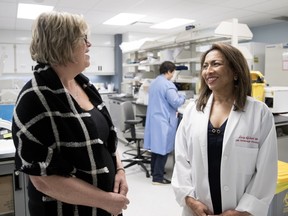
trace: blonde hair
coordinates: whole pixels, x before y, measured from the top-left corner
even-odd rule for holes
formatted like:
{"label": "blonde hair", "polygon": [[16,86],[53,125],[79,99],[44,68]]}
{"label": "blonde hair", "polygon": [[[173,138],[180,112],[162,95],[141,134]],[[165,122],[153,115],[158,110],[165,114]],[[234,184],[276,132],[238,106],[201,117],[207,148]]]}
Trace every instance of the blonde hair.
{"label": "blonde hair", "polygon": [[35,61],[52,65],[65,65],[70,62],[74,62],[73,55],[74,50],[84,38],[87,34],[88,28],[87,24],[82,16],[76,14],[72,14],[64,12],[57,12],[53,11],[48,13],[42,13],[37,19],[34,24],[32,31],[32,39],[30,47],[31,58]]}

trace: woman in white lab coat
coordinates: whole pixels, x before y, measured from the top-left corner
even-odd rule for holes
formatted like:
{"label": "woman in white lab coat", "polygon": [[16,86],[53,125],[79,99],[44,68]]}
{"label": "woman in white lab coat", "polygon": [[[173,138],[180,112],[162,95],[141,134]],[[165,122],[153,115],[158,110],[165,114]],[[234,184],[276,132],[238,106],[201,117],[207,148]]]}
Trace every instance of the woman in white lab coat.
{"label": "woman in white lab coat", "polygon": [[201,61],[201,86],[198,100],[188,105],[184,113],[176,135],[175,148],[175,156],[176,160],[172,180],[172,184],[177,200],[183,207],[183,216],[189,216],[193,215],[200,216],[212,215],[233,216],[244,216],[248,215],[263,216],[267,215],[268,209],[276,188],[277,174],[277,141],[273,115],[265,104],[251,97],[251,84],[249,68],[245,59],[239,50],[230,45],[219,43],[213,45],[208,51],[203,54]]}
{"label": "woman in white lab coat", "polygon": [[165,61],[160,66],[160,74],[151,84],[149,88],[149,97],[145,128],[144,147],[151,150],[152,154],[151,163],[152,180],[154,184],[170,184],[171,182],[164,178],[164,170],[168,155],[170,153],[174,150],[174,143],[176,131],[178,123],[177,115],[177,110],[185,101],[185,96],[178,93],[175,84],[171,81],[176,67],[175,64],[169,61]]}

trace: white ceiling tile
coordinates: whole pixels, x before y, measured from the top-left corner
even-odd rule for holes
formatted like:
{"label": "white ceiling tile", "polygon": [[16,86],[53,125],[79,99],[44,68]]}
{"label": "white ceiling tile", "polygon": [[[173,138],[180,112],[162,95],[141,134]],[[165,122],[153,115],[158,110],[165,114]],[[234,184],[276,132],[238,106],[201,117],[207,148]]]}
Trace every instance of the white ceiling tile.
{"label": "white ceiling tile", "polygon": [[248,25],[250,28],[260,26],[274,24],[281,22],[282,21],[279,21],[272,19],[274,17],[268,14],[264,14],[258,15],[260,14],[255,15],[255,14],[250,16],[244,17],[242,17],[241,20],[242,23],[249,23]]}
{"label": "white ceiling tile", "polygon": [[283,7],[275,9],[273,9],[266,13],[273,14],[280,16],[288,16],[288,5],[287,7]]}
{"label": "white ceiling tile", "polygon": [[19,1],[17,0],[0,0],[1,3],[17,3]]}
{"label": "white ceiling tile", "polygon": [[[103,34],[117,34],[129,32],[137,32],[153,34],[165,34],[174,33],[177,31],[183,31],[184,26],[170,30],[163,30],[151,29],[148,24],[142,22],[152,23],[156,23],[173,18],[182,18],[195,19],[197,28],[206,28],[222,21],[237,18],[239,22],[248,24],[250,26],[254,26],[272,23],[282,22],[271,18],[278,16],[283,16],[288,14],[288,0],[197,0],[108,0],[43,0],[41,4],[45,4],[55,6],[55,10],[60,11],[65,11],[79,14],[83,14],[88,23],[91,28],[92,33]],[[0,29],[31,30],[32,21],[22,20],[16,20],[17,6],[17,2],[28,3],[35,3],[41,0],[0,0]],[[126,12],[143,14],[147,16],[139,21],[140,23],[123,27],[102,25],[103,22],[121,12]]]}
{"label": "white ceiling tile", "polygon": [[15,17],[17,13],[17,4],[15,3],[0,2],[0,17]]}
{"label": "white ceiling tile", "polygon": [[93,10],[108,11],[122,11],[123,13],[130,12],[131,12],[129,8],[134,7],[132,6],[138,4],[138,2],[142,0],[120,0],[122,1],[116,0],[118,1],[112,0],[102,0],[104,1],[99,1],[98,3],[94,5]]}
{"label": "white ceiling tile", "polygon": [[268,13],[273,10],[276,9],[282,9],[280,8],[286,9],[287,14],[285,15],[288,15],[288,4],[284,6],[283,5],[279,5],[277,2],[278,1],[272,1],[274,2],[268,1],[269,2],[265,2],[265,3],[253,6],[254,7],[246,8],[252,11],[256,11],[262,13]]}
{"label": "white ceiling tile", "polygon": [[0,16],[0,23],[1,29],[8,29],[13,30],[15,27],[15,19],[5,18],[1,18]]}
{"label": "white ceiling tile", "polygon": [[233,8],[240,9],[242,8],[251,9],[255,7],[258,7],[266,3],[267,2],[271,2],[271,0],[240,0],[242,1],[236,0],[225,0],[218,4],[220,6],[230,7]]}
{"label": "white ceiling tile", "polygon": [[33,22],[33,20],[23,19],[16,19],[16,28],[19,30],[27,30],[31,31]]}
{"label": "white ceiling tile", "polygon": [[[90,12],[86,13],[85,18],[87,22],[99,25],[100,24],[101,24],[107,20],[117,14],[114,13],[112,12],[93,11],[88,11]],[[108,25],[103,25],[106,26]]]}

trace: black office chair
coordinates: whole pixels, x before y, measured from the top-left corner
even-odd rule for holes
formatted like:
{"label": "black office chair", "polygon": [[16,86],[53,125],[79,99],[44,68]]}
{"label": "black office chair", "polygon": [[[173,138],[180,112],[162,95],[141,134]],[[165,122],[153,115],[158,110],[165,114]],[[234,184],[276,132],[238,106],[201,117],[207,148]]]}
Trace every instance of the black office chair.
{"label": "black office chair", "polygon": [[[122,162],[129,162],[123,167],[126,168],[130,167],[134,165],[139,165],[143,168],[146,173],[146,178],[150,177],[149,172],[145,164],[151,164],[151,156],[148,150],[142,148],[143,143],[144,139],[144,131],[145,115],[134,115],[133,105],[131,101],[121,103],[121,111],[124,118],[123,126],[121,130],[122,130],[124,138],[127,140],[127,145],[132,147],[132,149],[127,150],[123,152],[123,157]],[[125,155],[129,155],[129,158],[126,158]],[[141,117],[140,119],[135,117]]]}

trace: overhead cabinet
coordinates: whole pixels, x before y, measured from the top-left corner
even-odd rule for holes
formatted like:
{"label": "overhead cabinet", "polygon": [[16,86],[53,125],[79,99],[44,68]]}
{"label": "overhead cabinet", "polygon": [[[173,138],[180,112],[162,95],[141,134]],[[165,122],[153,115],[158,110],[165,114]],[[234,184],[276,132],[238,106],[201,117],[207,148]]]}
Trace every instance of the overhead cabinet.
{"label": "overhead cabinet", "polygon": [[0,44],[0,74],[15,73],[15,64],[14,57],[15,51],[14,47],[15,48],[14,44]]}
{"label": "overhead cabinet", "polygon": [[28,44],[0,44],[0,74],[16,74],[18,73],[23,74],[27,74],[32,73],[33,69],[33,67],[37,64],[31,58],[30,51],[29,49],[30,45]]}
{"label": "overhead cabinet", "polygon": [[16,68],[15,72],[18,73],[32,73],[34,66],[35,68],[36,62],[32,60],[30,53],[30,45],[28,44],[16,44],[15,55]]}
{"label": "overhead cabinet", "polygon": [[94,46],[93,46],[89,48],[89,52],[88,54],[90,57],[90,66],[84,71],[87,73],[93,73],[93,75],[114,75],[115,73],[114,58],[115,60],[114,53],[114,47]]}
{"label": "overhead cabinet", "polygon": [[[36,62],[31,59],[30,50],[30,44],[0,44],[0,74],[31,74],[36,64]],[[89,54],[90,58],[90,66],[84,72],[95,75],[115,75],[114,60],[114,47],[93,46],[89,48]]]}

